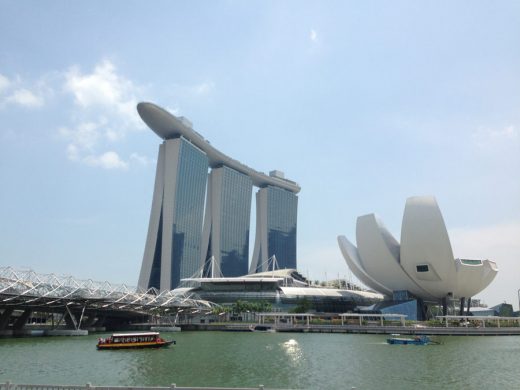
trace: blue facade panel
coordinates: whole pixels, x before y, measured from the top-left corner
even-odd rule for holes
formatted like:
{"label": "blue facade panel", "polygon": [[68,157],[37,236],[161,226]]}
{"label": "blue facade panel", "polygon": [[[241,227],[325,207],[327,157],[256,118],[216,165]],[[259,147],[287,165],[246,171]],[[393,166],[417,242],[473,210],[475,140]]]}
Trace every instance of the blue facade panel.
{"label": "blue facade panel", "polygon": [[397,291],[393,291],[393,300],[396,301],[407,301],[414,298],[413,297],[412,294],[408,293],[410,292],[406,290],[395,290]]}
{"label": "blue facade panel", "polygon": [[389,313],[390,314],[400,314],[407,315],[406,320],[412,320],[417,321],[418,304],[417,300],[411,300],[406,302],[400,303],[386,307],[381,309],[381,314]]}
{"label": "blue facade panel", "polygon": [[297,209],[298,197],[293,193],[276,187],[268,186],[267,212],[268,256],[270,258],[275,255],[279,269],[288,268],[297,268],[297,255],[296,251],[297,231]]}
{"label": "blue facade panel", "polygon": [[252,182],[251,178],[230,168],[222,167],[223,171],[221,187],[220,216],[220,254],[221,262],[220,266],[223,276],[228,277],[232,277],[246,275],[248,271],[250,218],[251,210]]}
{"label": "blue facade panel", "polygon": [[178,287],[180,279],[191,277],[201,266],[201,246],[203,217],[208,167],[208,157],[204,153],[187,141],[181,138],[176,188],[175,217],[172,241],[173,241],[171,277],[172,289]]}

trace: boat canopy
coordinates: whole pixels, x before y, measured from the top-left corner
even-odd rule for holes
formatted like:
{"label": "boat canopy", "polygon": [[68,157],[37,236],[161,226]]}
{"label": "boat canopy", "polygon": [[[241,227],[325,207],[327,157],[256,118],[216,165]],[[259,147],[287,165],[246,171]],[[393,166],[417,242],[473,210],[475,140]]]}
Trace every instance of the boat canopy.
{"label": "boat canopy", "polygon": [[159,332],[142,332],[138,333],[131,333],[117,334],[113,334],[112,337],[134,337],[153,336],[158,336],[159,334]]}

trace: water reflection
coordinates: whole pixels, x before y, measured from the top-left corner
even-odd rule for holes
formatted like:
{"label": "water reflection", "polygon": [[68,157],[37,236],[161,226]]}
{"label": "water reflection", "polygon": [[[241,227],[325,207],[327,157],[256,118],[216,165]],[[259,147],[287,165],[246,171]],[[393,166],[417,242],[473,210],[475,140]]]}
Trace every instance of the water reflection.
{"label": "water reflection", "polygon": [[297,341],[294,339],[290,339],[282,344],[282,347],[287,356],[291,359],[292,362],[297,362],[301,359],[303,358],[303,353],[301,348]]}

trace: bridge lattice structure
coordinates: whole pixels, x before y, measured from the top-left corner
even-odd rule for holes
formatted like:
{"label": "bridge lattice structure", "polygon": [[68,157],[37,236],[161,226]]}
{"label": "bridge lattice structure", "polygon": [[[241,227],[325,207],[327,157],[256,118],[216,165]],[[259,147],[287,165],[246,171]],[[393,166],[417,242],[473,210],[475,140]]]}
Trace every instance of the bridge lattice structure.
{"label": "bridge lattice structure", "polygon": [[30,308],[34,310],[47,311],[59,310],[65,307],[79,307],[103,311],[122,311],[147,313],[175,311],[192,308],[196,310],[212,310],[214,304],[210,302],[199,299],[196,295],[180,291],[159,291],[155,288],[151,288],[145,291],[123,284],[114,284],[107,281],[99,282],[90,279],[82,280],[69,276],[61,276],[53,273],[49,274],[39,274],[32,270],[16,270],[11,267],[0,267],[0,308],[7,308],[12,307],[18,309]]}

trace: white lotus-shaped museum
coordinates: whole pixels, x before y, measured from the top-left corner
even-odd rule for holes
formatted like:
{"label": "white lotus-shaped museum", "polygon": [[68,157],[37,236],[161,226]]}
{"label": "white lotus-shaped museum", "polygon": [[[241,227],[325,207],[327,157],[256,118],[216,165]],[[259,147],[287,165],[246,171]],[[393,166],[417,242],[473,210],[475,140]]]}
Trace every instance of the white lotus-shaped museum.
{"label": "white lotus-shaped museum", "polygon": [[370,214],[358,217],[356,229],[357,248],[344,236],[338,236],[339,247],[350,269],[360,281],[370,288],[391,297],[393,292],[406,290],[418,298],[426,300],[434,300],[446,298],[470,298],[488,286],[497,274],[498,269],[495,262],[488,260],[455,259],[442,215],[434,197],[423,196],[407,198],[401,230],[401,244],[397,241],[374,214]]}

